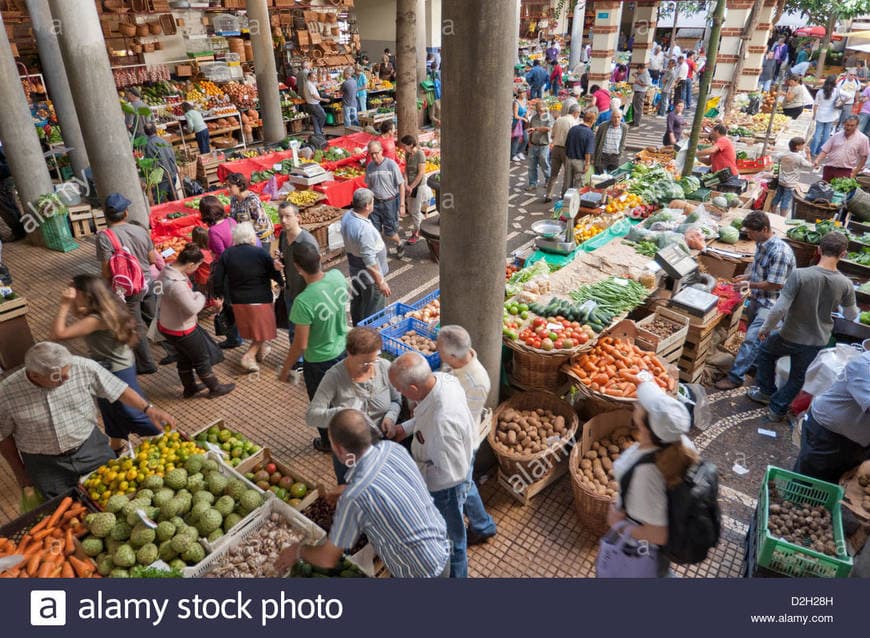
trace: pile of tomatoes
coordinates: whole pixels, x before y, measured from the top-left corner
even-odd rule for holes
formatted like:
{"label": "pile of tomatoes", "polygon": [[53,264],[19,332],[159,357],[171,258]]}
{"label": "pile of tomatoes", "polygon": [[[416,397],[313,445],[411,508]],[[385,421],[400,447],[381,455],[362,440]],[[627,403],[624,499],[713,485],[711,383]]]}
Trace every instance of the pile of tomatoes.
{"label": "pile of tomatoes", "polygon": [[529,326],[519,333],[518,337],[527,347],[548,351],[564,349],[569,349],[586,344],[591,339],[595,337],[595,333],[589,326],[567,320],[562,316],[548,318],[535,317]]}
{"label": "pile of tomatoes", "polygon": [[505,277],[508,281],[514,274],[521,269],[517,266],[512,264],[508,264],[505,268]]}

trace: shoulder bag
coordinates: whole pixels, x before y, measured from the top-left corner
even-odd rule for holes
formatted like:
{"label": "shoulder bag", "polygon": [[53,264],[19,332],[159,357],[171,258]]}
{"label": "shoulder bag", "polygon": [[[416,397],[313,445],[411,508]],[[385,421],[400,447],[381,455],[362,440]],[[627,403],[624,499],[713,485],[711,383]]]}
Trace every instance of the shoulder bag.
{"label": "shoulder bag", "polygon": [[658,548],[652,544],[635,542],[630,536],[631,529],[636,525],[627,520],[623,520],[613,526],[600,541],[599,552],[596,562],[596,578],[656,578],[658,573]]}

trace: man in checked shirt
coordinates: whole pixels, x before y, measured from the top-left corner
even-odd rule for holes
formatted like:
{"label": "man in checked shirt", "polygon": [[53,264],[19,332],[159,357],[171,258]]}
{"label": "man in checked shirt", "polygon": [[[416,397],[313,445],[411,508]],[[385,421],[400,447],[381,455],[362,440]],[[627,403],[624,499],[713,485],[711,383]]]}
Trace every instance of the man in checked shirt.
{"label": "man in checked shirt", "polygon": [[790,246],[781,239],[775,236],[766,213],[759,211],[753,211],[747,215],[743,222],[743,229],[756,244],[756,252],[748,274],[737,277],[735,281],[746,282],[750,292],[749,303],[747,309],[748,325],[745,338],[735,358],[735,362],[727,375],[716,384],[716,389],[729,390],[742,386],[746,374],[755,361],[760,345],[758,334],[785,283],[796,264],[794,255]]}
{"label": "man in checked shirt", "polygon": [[40,342],[29,349],[25,357],[25,367],[6,378],[0,385],[0,452],[23,490],[36,486],[47,499],[59,495],[77,484],[80,477],[94,470],[115,457],[107,437],[97,426],[97,410],[93,397],[103,398],[111,402],[121,401],[124,405],[143,411],[158,428],[166,424],[175,426],[175,420],[168,414],[147,401],[114,375],[92,360],[71,355],[65,347],[52,342]]}

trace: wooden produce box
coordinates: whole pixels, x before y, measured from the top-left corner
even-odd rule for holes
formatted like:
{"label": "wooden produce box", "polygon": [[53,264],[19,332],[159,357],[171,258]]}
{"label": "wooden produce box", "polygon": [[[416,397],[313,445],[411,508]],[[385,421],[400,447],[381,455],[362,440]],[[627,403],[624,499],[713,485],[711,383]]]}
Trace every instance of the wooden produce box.
{"label": "wooden produce box", "polygon": [[689,324],[681,356],[678,361],[679,375],[681,381],[691,383],[697,382],[700,378],[707,360],[713,349],[712,344],[713,331],[718,324],[722,316],[715,309],[702,318],[683,312],[676,308],[669,308],[669,310],[688,319]]}
{"label": "wooden produce box", "polygon": [[[676,364],[681,357],[689,327],[689,321],[687,317],[661,306],[651,315],[637,322],[637,336],[634,341],[641,349],[653,352],[661,359],[668,363]],[[663,321],[671,324],[678,328],[675,332],[666,338],[661,338],[647,328],[655,321]]]}
{"label": "wooden produce box", "polygon": [[[262,459],[264,455],[264,449],[261,445],[258,450],[247,457],[242,458],[241,462],[234,466],[230,463],[230,454],[226,451],[220,448],[220,444],[207,443],[199,446],[213,452],[220,457],[222,463],[233,468],[233,469],[241,474],[244,473],[238,469],[242,464],[249,461]],[[198,436],[213,427],[221,429],[228,429],[234,432],[239,432],[232,428],[222,419],[218,419],[188,434],[181,433],[190,440],[196,441]]]}
{"label": "wooden produce box", "polygon": [[262,450],[262,454],[255,455],[244,460],[236,469],[240,474],[244,475],[254,471],[253,469],[260,464],[274,463],[277,469],[283,476],[290,476],[294,482],[301,482],[308,486],[308,491],[305,497],[295,509],[301,512],[318,499],[320,495],[319,491],[317,487],[318,483],[290,463],[277,458],[270,449],[266,448]]}

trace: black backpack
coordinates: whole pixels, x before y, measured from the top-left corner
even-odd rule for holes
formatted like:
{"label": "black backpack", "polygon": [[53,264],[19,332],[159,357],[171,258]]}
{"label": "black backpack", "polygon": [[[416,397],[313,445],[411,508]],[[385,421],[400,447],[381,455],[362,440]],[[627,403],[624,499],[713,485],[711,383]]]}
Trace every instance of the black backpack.
{"label": "black backpack", "polygon": [[[667,558],[676,564],[695,564],[705,560],[710,549],[717,545],[720,537],[721,514],[718,502],[718,479],[716,466],[704,460],[701,460],[688,469],[681,484],[667,490],[668,502],[668,542],[661,550]],[[634,470],[638,465],[655,462],[655,453],[652,452],[644,456],[623,475],[620,483],[621,493],[626,497]]]}

